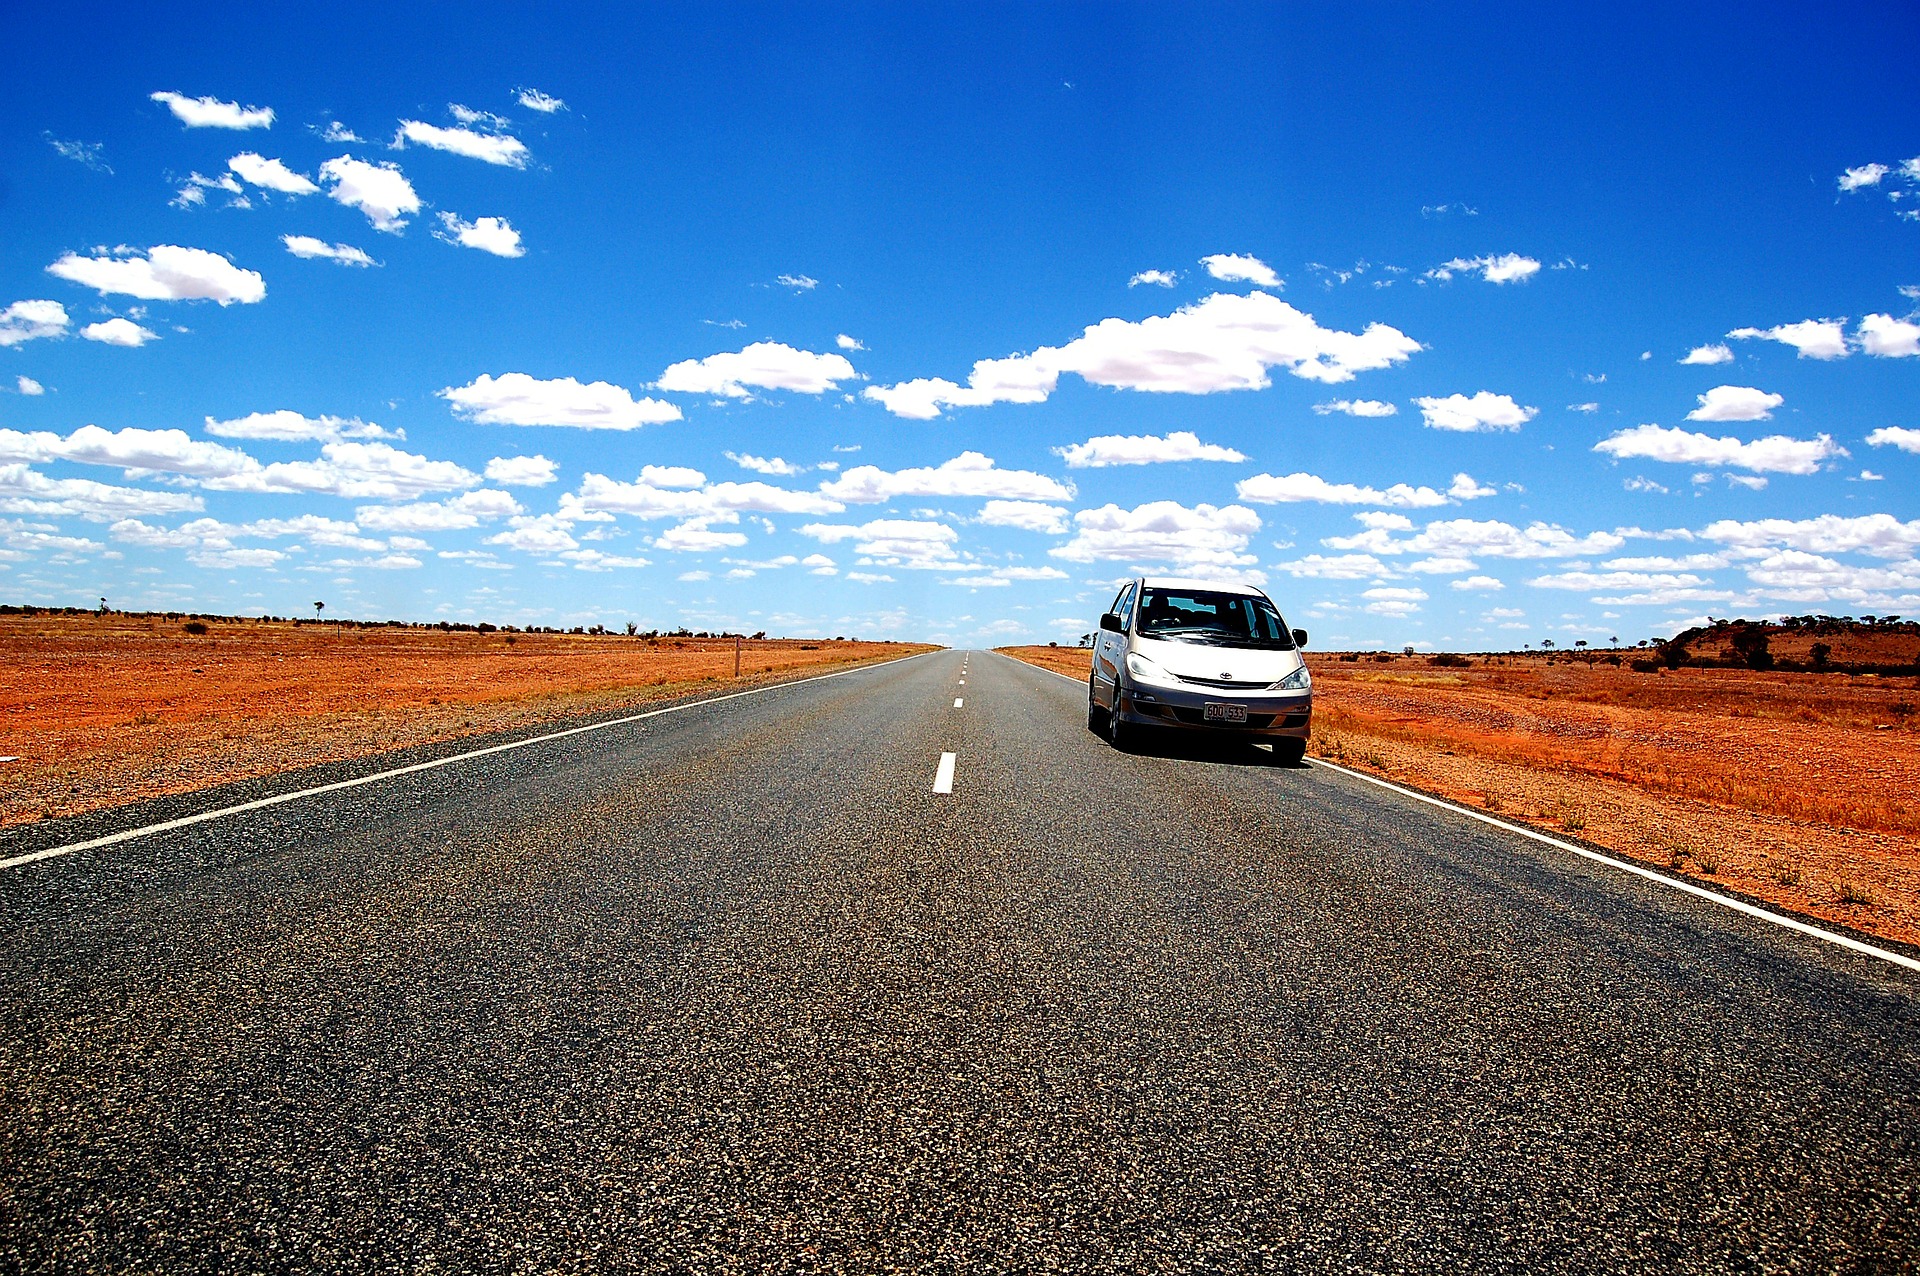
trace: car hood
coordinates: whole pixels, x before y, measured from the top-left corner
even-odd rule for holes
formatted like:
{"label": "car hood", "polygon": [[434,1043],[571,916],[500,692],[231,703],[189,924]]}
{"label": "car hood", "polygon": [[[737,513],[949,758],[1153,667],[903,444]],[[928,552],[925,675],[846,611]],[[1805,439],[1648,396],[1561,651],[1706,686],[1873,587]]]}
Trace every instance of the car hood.
{"label": "car hood", "polygon": [[1304,663],[1298,650],[1266,650],[1213,646],[1182,642],[1137,638],[1134,650],[1170,673],[1187,678],[1250,683],[1273,683],[1291,674]]}

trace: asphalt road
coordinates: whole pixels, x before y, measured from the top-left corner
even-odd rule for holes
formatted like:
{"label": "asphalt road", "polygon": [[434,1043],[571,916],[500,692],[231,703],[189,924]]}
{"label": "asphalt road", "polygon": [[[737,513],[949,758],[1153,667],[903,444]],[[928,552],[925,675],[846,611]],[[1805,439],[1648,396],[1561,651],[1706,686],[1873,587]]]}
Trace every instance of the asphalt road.
{"label": "asphalt road", "polygon": [[[1120,755],[1084,730],[1084,692],[1061,678],[988,654],[952,651],[494,755],[0,872],[0,1266],[63,1271],[1167,1271],[1212,1270],[1914,1271],[1920,1247],[1920,978],[1320,769],[1252,765],[1249,755]],[[135,821],[125,813],[0,838],[0,857]],[[933,792],[945,752],[955,754],[951,793]]]}

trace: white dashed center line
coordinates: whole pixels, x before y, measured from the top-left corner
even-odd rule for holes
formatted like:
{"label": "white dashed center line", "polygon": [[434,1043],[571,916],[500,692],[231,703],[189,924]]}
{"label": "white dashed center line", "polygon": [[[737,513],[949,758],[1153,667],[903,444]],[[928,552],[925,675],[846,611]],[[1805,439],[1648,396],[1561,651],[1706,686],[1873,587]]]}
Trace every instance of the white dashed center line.
{"label": "white dashed center line", "polygon": [[963,698],[955,698],[953,708],[961,708],[963,705]]}
{"label": "white dashed center line", "polygon": [[945,752],[941,755],[933,785],[933,792],[937,794],[950,794],[952,791],[956,758],[956,754],[952,752]]}

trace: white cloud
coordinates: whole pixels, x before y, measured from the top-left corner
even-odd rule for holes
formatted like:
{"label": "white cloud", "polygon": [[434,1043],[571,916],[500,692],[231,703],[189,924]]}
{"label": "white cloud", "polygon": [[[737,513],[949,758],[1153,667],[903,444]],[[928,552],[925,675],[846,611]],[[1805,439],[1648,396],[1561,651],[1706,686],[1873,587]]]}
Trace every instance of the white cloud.
{"label": "white cloud", "polygon": [[449,103],[447,111],[460,123],[466,125],[479,125],[486,130],[498,130],[510,127],[511,121],[504,117],[493,112],[471,108],[458,103]]}
{"label": "white cloud", "polygon": [[803,274],[783,274],[776,276],[775,283],[798,292],[810,291],[816,288],[818,284],[818,280]]}
{"label": "white cloud", "polygon": [[551,114],[569,109],[563,100],[532,88],[520,88],[516,95],[517,101],[524,107],[545,114]]}
{"label": "white cloud", "polygon": [[1886,314],[1871,314],[1862,319],[1856,330],[1856,338],[1862,350],[1869,355],[1881,357],[1907,357],[1920,356],[1920,324],[1895,318]]}
{"label": "white cloud", "polygon": [[197,511],[204,507],[200,498],[194,495],[121,487],[84,479],[53,479],[23,464],[0,464],[0,511],[46,517],[69,516],[104,522],[137,514],[160,514]]}
{"label": "white cloud", "polygon": [[1704,394],[1696,396],[1699,406],[1687,415],[1688,420],[1713,422],[1762,420],[1771,418],[1771,410],[1784,404],[1783,396],[1749,387],[1722,385],[1713,388]]}
{"label": "white cloud", "polygon": [[438,216],[443,229],[433,232],[437,238],[502,257],[517,258],[526,255],[520,235],[505,218],[480,217],[471,222],[463,221],[453,212],[443,212]]}
{"label": "white cloud", "polygon": [[65,437],[49,432],[24,433],[0,428],[0,461],[36,463],[62,461],[207,478],[225,477],[257,471],[260,464],[246,453],[217,444],[192,439],[182,430],[149,430],[130,427],[111,432],[92,424],[80,427]]}
{"label": "white cloud", "polygon": [[478,489],[442,501],[379,506],[362,506],[356,510],[356,523],[371,530],[411,533],[471,529],[484,522],[520,515],[523,508],[509,493],[492,489]]}
{"label": "white cloud", "polygon": [[1618,432],[1596,444],[1593,450],[1621,458],[1642,458],[1696,466],[1732,466],[1759,472],[1806,475],[1817,472],[1822,462],[1845,453],[1829,435],[1821,434],[1809,441],[1775,434],[1749,443],[1730,436],[1715,437],[1678,428],[1665,428],[1655,424],[1645,424]]}
{"label": "white cloud", "polygon": [[1788,548],[1817,553],[1862,552],[1885,558],[1907,558],[1920,549],[1920,519],[1902,522],[1888,513],[1848,517],[1828,514],[1802,520],[1770,519],[1751,521],[1722,520],[1710,524],[1699,534],[1706,539],[1739,549]]}
{"label": "white cloud", "polygon": [[1594,401],[1566,405],[1568,411],[1585,413],[1593,413],[1599,410],[1600,405]]}
{"label": "white cloud", "polygon": [[1556,525],[1536,521],[1523,529],[1501,521],[1460,519],[1431,522],[1415,536],[1397,537],[1395,533],[1411,531],[1414,524],[1403,515],[1371,512],[1354,515],[1366,530],[1351,536],[1326,538],[1324,543],[1332,549],[1384,555],[1419,554],[1442,558],[1492,557],[1522,559],[1587,556],[1608,553],[1625,544],[1625,538],[1617,533],[1595,532],[1580,537]]}
{"label": "white cloud", "polygon": [[889,472],[874,466],[858,466],[821,485],[820,492],[836,500],[854,504],[877,503],[910,496],[955,497],[984,497],[1014,500],[1045,501],[1070,500],[1074,494],[1073,489],[1052,478],[1034,472],[998,469],[992,459],[970,450],[936,467],[918,467]]}
{"label": "white cloud", "polygon": [[553,554],[580,549],[572,534],[570,521],[553,513],[534,516],[521,515],[510,518],[508,528],[487,538],[485,542],[535,554]]}
{"label": "white cloud", "polygon": [[724,482],[693,488],[669,488],[645,480],[627,484],[593,472],[585,474],[577,492],[563,500],[563,506],[583,513],[626,514],[644,519],[671,517],[709,521],[742,512],[802,514],[840,513],[846,507],[839,501],[825,495],[776,487],[762,482]]}
{"label": "white cloud", "polygon": [[1065,545],[1049,551],[1054,556],[1070,562],[1124,561],[1171,564],[1182,570],[1201,574],[1246,573],[1258,560],[1245,550],[1251,537],[1261,527],[1259,516],[1243,506],[1216,507],[1203,503],[1190,508],[1170,499],[1145,503],[1131,510],[1112,504],[1075,513],[1076,535]]}
{"label": "white cloud", "polygon": [[653,487],[673,489],[704,487],[708,478],[703,472],[690,467],[649,465],[642,466],[640,477],[642,482]]}
{"label": "white cloud", "polygon": [[862,342],[848,334],[842,333],[836,336],[836,344],[840,349],[850,351],[863,351],[868,349]]}
{"label": "white cloud", "polygon": [[1881,567],[1864,567],[1841,563],[1821,555],[1786,549],[1747,567],[1748,579],[1772,596],[1806,602],[1815,602],[1836,599],[1863,605],[1908,607],[1920,598],[1920,562],[1910,560]]}
{"label": "white cloud", "polygon": [[1731,362],[1735,356],[1726,344],[1708,344],[1693,348],[1679,363],[1686,365],[1716,365]]}
{"label": "white cloud", "polygon": [[[737,532],[717,532],[710,529],[709,523],[716,520],[712,518],[702,518],[688,521],[670,528],[654,539],[653,543],[656,548],[674,552],[707,552],[720,549],[737,548],[746,544],[749,538],[745,534]],[[737,516],[719,521],[734,521]]]}
{"label": "white cloud", "polygon": [[750,387],[818,394],[838,388],[837,383],[858,376],[851,363],[839,354],[817,354],[774,342],[757,342],[736,353],[718,353],[702,359],[681,361],[668,367],[655,384],[655,389],[744,399],[751,397]]}
{"label": "white cloud", "polygon": [[394,448],[390,444],[336,441],[323,444],[319,460],[278,462],[226,476],[204,479],[203,486],[221,490],[318,494],[370,500],[409,500],[435,492],[457,490],[477,485],[481,477],[452,462],[435,460]]}
{"label": "white cloud", "polygon": [[984,574],[950,578],[945,583],[957,586],[978,588],[1007,586],[1015,582],[1027,582],[1068,579],[1068,573],[1052,567],[1032,567],[1004,566],[994,568]]}
{"label": "white cloud", "polygon": [[228,207],[247,208],[252,206],[238,181],[230,174],[222,174],[217,177],[207,177],[195,171],[188,175],[171,204],[182,209],[192,208],[204,204],[207,190],[222,191],[235,197]]}
{"label": "white cloud", "polygon": [[1265,389],[1270,383],[1268,369],[1278,365],[1309,381],[1344,382],[1360,372],[1403,362],[1422,347],[1397,329],[1376,322],[1357,334],[1321,328],[1313,318],[1266,292],[1215,294],[1171,314],[1135,322],[1113,318],[1087,328],[1080,337],[1061,347],[1042,347],[1029,354],[976,362],[966,387],[941,378],[923,378],[862,392],[897,415],[917,419],[937,418],[943,406],[978,406],[1002,402],[1039,403],[1050,397],[1062,373],[1073,372],[1092,384],[1151,392],[1201,394],[1240,389]]}
{"label": "white cloud", "polygon": [[1497,591],[1505,588],[1504,583],[1494,577],[1483,575],[1475,575],[1449,582],[1453,590],[1481,592]]}
{"label": "white cloud", "polygon": [[42,136],[55,151],[63,157],[81,164],[94,171],[112,176],[113,169],[102,160],[104,143],[89,143],[78,140],[66,140],[58,138],[49,131],[43,131]]}
{"label": "white cloud", "polygon": [[1478,273],[1485,281],[1500,284],[1524,281],[1542,269],[1540,261],[1518,254],[1508,253],[1470,258],[1455,258],[1427,272],[1427,277],[1442,281],[1450,281],[1455,273]]}
{"label": "white cloud", "polygon": [[255,186],[295,196],[316,193],[320,187],[303,175],[288,169],[282,161],[276,158],[266,158],[252,152],[244,152],[229,159],[229,168],[243,180]]}
{"label": "white cloud", "polygon": [[341,121],[334,120],[324,127],[310,126],[320,136],[321,140],[330,143],[359,143],[364,140]]}
{"label": "white cloud", "polygon": [[650,398],[635,400],[625,388],[601,381],[584,384],[571,377],[543,380],[518,372],[499,375],[483,374],[464,387],[446,387],[437,393],[450,402],[456,417],[479,424],[564,427],[622,430],[682,419],[677,405]]}
{"label": "white cloud", "polygon": [[17,375],[17,391],[20,395],[35,397],[44,395],[45,391],[44,386],[33,378],[23,375]]}
{"label": "white cloud", "polygon": [[120,347],[137,348],[158,339],[158,334],[127,319],[118,317],[88,325],[79,330],[78,335],[87,340]]}
{"label": "white cloud", "polygon": [[361,249],[342,243],[329,244],[325,241],[311,236],[283,235],[282,242],[291,254],[304,259],[331,259],[342,265],[368,267],[376,264],[372,258]]}
{"label": "white cloud", "polygon": [[1063,534],[1068,530],[1067,509],[1039,502],[1014,500],[988,500],[983,507],[977,521],[984,525],[1009,527],[1045,534]]}
{"label": "white cloud", "polygon": [[753,455],[727,451],[722,454],[740,467],[750,471],[775,476],[794,476],[805,472],[811,467],[796,465],[778,457],[766,458]]}
{"label": "white cloud", "polygon": [[1537,588],[1583,591],[1633,591],[1668,594],[1696,591],[1713,583],[1709,580],[1693,574],[1620,571],[1601,571],[1574,570],[1540,576],[1528,581],[1528,585]]}
{"label": "white cloud", "polygon": [[212,97],[188,98],[176,92],[161,91],[150,94],[150,100],[164,103],[176,118],[189,128],[211,127],[238,130],[271,127],[275,117],[274,110],[266,107],[242,107],[236,102],[222,102]]}
{"label": "white cloud", "polygon": [[398,166],[391,163],[373,164],[344,155],[321,164],[320,179],[329,186],[329,196],[338,203],[361,210],[376,229],[398,234],[405,226],[407,216],[418,212],[422,206],[421,200]]}
{"label": "white cloud", "polygon": [[404,434],[359,419],[330,416],[311,418],[290,410],[283,409],[224,421],[208,416],[203,427],[207,433],[220,437],[281,441],[329,441],[341,439],[367,439],[404,438]]}
{"label": "white cloud", "polygon": [[529,153],[527,147],[517,138],[502,133],[484,133],[465,128],[444,128],[414,120],[402,120],[393,144],[397,149],[411,143],[483,161],[495,165],[520,168],[525,166]]}
{"label": "white cloud", "polygon": [[1298,472],[1280,477],[1263,473],[1240,481],[1235,488],[1239,499],[1256,503],[1290,503],[1357,504],[1419,508],[1450,504],[1448,496],[1429,487],[1414,487],[1402,482],[1384,490],[1344,483],[1336,484],[1309,473]]}
{"label": "white cloud", "polygon": [[1426,425],[1431,428],[1462,432],[1516,429],[1537,415],[1538,408],[1519,405],[1509,395],[1492,393],[1483,390],[1470,397],[1458,393],[1445,397],[1421,397],[1413,401],[1420,407]]}
{"label": "white cloud", "polygon": [[1178,276],[1176,272],[1154,269],[1149,269],[1133,275],[1128,282],[1129,288],[1145,285],[1172,287],[1176,284]]}
{"label": "white cloud", "polygon": [[1276,568],[1297,578],[1351,580],[1387,577],[1396,574],[1394,570],[1372,554],[1348,554],[1332,556],[1312,554],[1297,560],[1275,564]]}
{"label": "white cloud", "polygon": [[541,455],[496,457],[489,460],[483,470],[486,480],[507,486],[540,487],[554,482],[559,468],[554,461]]}
{"label": "white cloud", "polygon": [[1886,175],[1891,171],[1887,165],[1878,163],[1871,163],[1864,165],[1845,169],[1838,179],[1839,189],[1844,192],[1852,192],[1866,187],[1877,186]]}
{"label": "white cloud", "polygon": [[[926,570],[957,570],[972,565],[958,557],[953,547],[959,536],[952,528],[935,521],[883,519],[859,525],[808,524],[798,528],[801,534],[828,543],[850,541],[861,565]],[[869,582],[880,579],[868,573],[849,573],[849,578]]]}
{"label": "white cloud", "polygon": [[40,299],[13,302],[0,312],[0,347],[17,345],[30,340],[60,337],[65,334],[70,321],[64,306],[56,301]]}
{"label": "white cloud", "polygon": [[1868,434],[1865,442],[1874,447],[1891,446],[1903,451],[1920,454],[1920,429],[1897,427],[1881,427]]}
{"label": "white cloud", "polygon": [[1051,449],[1064,458],[1069,468],[1095,468],[1168,462],[1193,461],[1244,462],[1248,457],[1234,449],[1201,442],[1193,432],[1175,431],[1163,436],[1144,435],[1140,436],[1112,435],[1093,437],[1082,443]]}
{"label": "white cloud", "polygon": [[1324,415],[1339,413],[1362,418],[1379,418],[1397,415],[1397,406],[1389,402],[1364,399],[1342,399],[1313,405],[1313,411],[1317,414]]}
{"label": "white cloud", "polygon": [[1199,259],[1213,278],[1229,282],[1249,282],[1261,287],[1270,288],[1283,288],[1283,280],[1265,263],[1252,255],[1236,254],[1215,254]]}
{"label": "white cloud", "polygon": [[261,274],[239,268],[221,255],[204,250],[170,245],[157,245],[142,256],[127,250],[112,256],[84,257],[69,252],[47,268],[47,272],[106,294],[124,294],[147,300],[212,300],[222,305],[259,302],[267,293]]}
{"label": "white cloud", "polygon": [[1828,360],[1846,357],[1850,353],[1843,331],[1844,320],[1811,319],[1763,330],[1751,327],[1739,328],[1726,334],[1732,339],[1759,339],[1770,340],[1795,347],[1799,357]]}

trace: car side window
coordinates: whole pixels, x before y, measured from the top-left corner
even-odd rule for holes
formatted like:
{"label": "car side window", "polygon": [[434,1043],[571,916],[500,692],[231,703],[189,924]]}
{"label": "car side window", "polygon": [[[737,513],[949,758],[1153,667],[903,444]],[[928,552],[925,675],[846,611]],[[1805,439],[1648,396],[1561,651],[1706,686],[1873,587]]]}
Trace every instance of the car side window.
{"label": "car side window", "polygon": [[1129,584],[1123,591],[1121,596],[1117,603],[1116,608],[1121,620],[1123,629],[1131,628],[1135,590],[1135,585]]}

